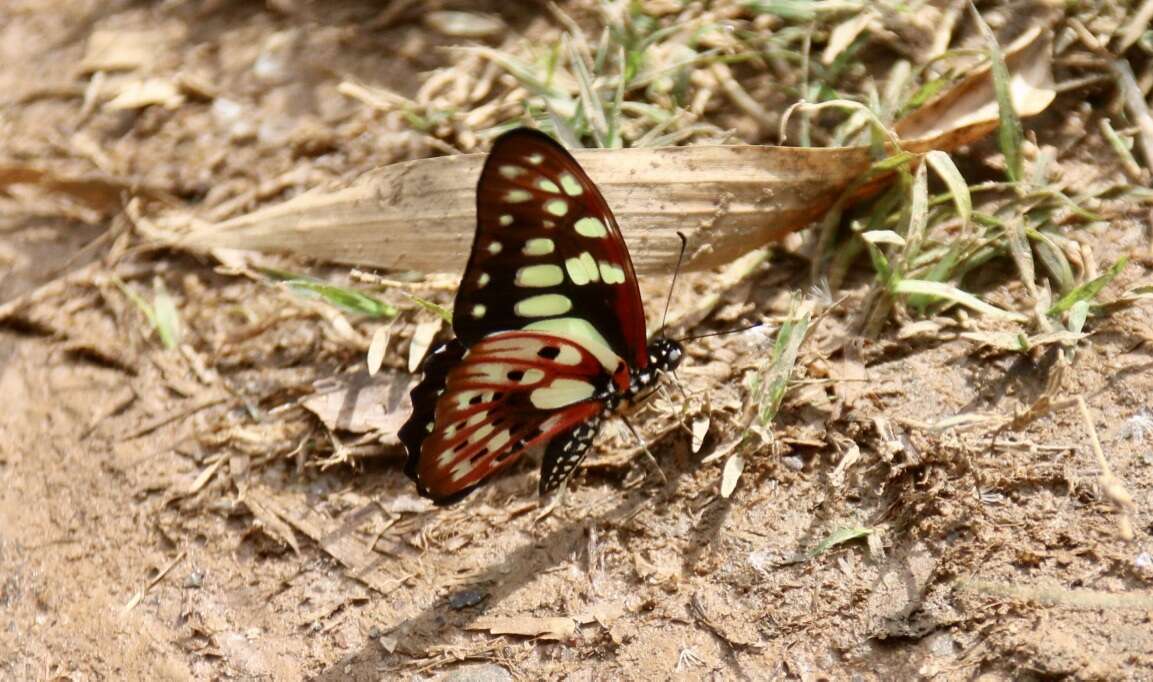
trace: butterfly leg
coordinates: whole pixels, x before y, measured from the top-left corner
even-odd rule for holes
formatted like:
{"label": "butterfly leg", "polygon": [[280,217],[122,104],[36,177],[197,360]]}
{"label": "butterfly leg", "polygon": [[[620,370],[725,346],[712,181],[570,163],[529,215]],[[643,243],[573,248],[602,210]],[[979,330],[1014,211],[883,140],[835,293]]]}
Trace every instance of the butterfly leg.
{"label": "butterfly leg", "polygon": [[628,429],[637,440],[649,462],[659,475],[664,485],[668,485],[668,479],[658,461],[649,449],[647,443],[643,437],[632,425],[625,416],[621,415],[621,419]]}

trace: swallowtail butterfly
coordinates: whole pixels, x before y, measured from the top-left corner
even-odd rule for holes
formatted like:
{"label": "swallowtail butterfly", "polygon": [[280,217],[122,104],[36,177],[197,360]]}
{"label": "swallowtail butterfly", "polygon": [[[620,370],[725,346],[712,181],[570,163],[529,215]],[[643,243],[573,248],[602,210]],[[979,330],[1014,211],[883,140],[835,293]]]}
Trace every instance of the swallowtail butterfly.
{"label": "swallowtail butterfly", "polygon": [[539,492],[544,496],[567,480],[587,452],[602,420],[654,386],[660,373],[675,369],[684,354],[678,342],[661,337],[646,345],[646,322],[634,269],[617,223],[602,195],[573,157],[548,135],[522,127],[497,138],[484,165],[477,188],[477,231],[453,310],[454,340],[437,348],[428,358],[421,382],[410,392],[414,411],[398,434],[407,451],[406,474],[415,481],[421,494],[443,505],[456,501],[536,447],[544,446]]}

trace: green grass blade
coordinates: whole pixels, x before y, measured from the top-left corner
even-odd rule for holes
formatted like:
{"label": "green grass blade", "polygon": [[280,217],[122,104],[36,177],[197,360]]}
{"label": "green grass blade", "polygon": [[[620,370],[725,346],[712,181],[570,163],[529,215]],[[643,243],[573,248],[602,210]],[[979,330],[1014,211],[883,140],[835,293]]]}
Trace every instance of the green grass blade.
{"label": "green grass blade", "polygon": [[285,282],[293,289],[299,292],[306,292],[345,310],[377,318],[392,318],[398,313],[397,309],[393,306],[361,292],[351,289],[312,280],[294,279]]}
{"label": "green grass blade", "polygon": [[1046,313],[1050,316],[1059,315],[1069,310],[1077,303],[1081,301],[1093,301],[1104,288],[1118,275],[1128,262],[1128,256],[1122,256],[1103,274],[1073,289],[1058,300]]}
{"label": "green grass blade", "polygon": [[1047,271],[1056,284],[1058,291],[1062,294],[1069,293],[1076,285],[1075,275],[1063,249],[1054,240],[1051,236],[1039,230],[1027,229],[1027,236],[1032,240],[1033,248]]}
{"label": "green grass blade", "polygon": [[857,526],[855,527],[846,527],[835,530],[814,548],[807,553],[807,558],[811,559],[821,554],[838,545],[857,539],[872,535],[876,530],[868,527]]}
{"label": "green grass blade", "polygon": [[1035,265],[1032,250],[1027,238],[1023,218],[1016,215],[1005,221],[1005,235],[1012,258],[1017,268],[1020,278],[1035,301],[1037,296]]}
{"label": "green grass blade", "polygon": [[962,234],[967,234],[972,212],[972,198],[967,184],[951,157],[945,152],[938,150],[934,150],[926,153],[926,160],[929,165],[947,186],[962,223]]}
{"label": "green grass blade", "polygon": [[929,219],[927,171],[925,164],[919,164],[914,174],[910,189],[909,217],[905,238],[906,244],[902,252],[903,270],[907,271],[912,261],[918,254],[925,237]]}
{"label": "green grass blade", "polygon": [[172,349],[179,346],[182,335],[182,327],[180,317],[174,300],[166,288],[162,280],[157,278],[154,284],[155,294],[152,308],[154,312],[152,320],[165,348]]}
{"label": "green grass blade", "polygon": [[452,311],[438,304],[407,292],[400,292],[405,296],[425,309],[436,314],[444,320],[447,324],[452,324]]}
{"label": "green grass blade", "polygon": [[1024,176],[1024,160],[1022,149],[1024,137],[1020,119],[1014,108],[1011,94],[1010,75],[1003,54],[994,34],[970,1],[970,11],[988,46],[990,65],[999,114],[998,142],[1006,163],[1006,174],[1011,181],[1020,181]]}
{"label": "green grass blade", "polygon": [[774,419],[778,412],[794,369],[799,349],[807,333],[811,319],[812,304],[802,304],[799,309],[795,309],[788,319],[782,324],[778,332],[768,366],[763,374],[754,398],[760,406],[759,415],[759,422],[762,427],[767,425]]}
{"label": "green grass blade", "polygon": [[907,295],[921,295],[958,304],[992,318],[1006,320],[1022,322],[1027,321],[1027,317],[1018,313],[1003,310],[981,300],[969,293],[945,283],[914,279],[902,279],[893,286],[893,293]]}

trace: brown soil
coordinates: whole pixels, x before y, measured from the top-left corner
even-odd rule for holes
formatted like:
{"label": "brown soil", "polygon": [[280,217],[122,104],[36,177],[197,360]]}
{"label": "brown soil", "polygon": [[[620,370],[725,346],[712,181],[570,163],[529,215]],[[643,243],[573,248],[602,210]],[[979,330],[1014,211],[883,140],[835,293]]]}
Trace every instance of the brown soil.
{"label": "brown soil", "polygon": [[[942,318],[942,332],[906,338],[895,325],[873,342],[845,342],[869,280],[863,274],[801,353],[804,381],[787,397],[771,444],[752,454],[732,498],[720,497],[721,463],[701,460],[730,443],[746,392],[740,376],[766,352],[749,334],[696,341],[680,377],[688,395],[671,390],[635,419],[653,443],[667,482],[610,426],[562,505],[541,519],[530,465],[451,508],[437,510],[415,496],[396,447],[344,429],[332,433],[298,402],[358,373],[376,321],[352,319],[351,332],[325,306],[221,267],[217,260],[149,246],[120,209],[27,188],[0,197],[0,307],[9,302],[0,330],[0,679],[368,679],[443,675],[445,679],[914,679],[1150,679],[1153,675],[1153,425],[1153,315],[1146,304],[1096,318],[1066,365],[1052,345],[1033,354],[1001,354],[956,336],[974,323]],[[4,159],[89,179],[98,190],[123,177],[208,220],[234,215],[385,163],[432,154],[426,139],[335,92],[342,77],[413,93],[426,72],[455,58],[436,47],[454,42],[415,20],[384,21],[376,2],[214,2],[139,3],[54,0],[5,3],[0,10],[0,130]],[[106,88],[144,72],[178,82],[179,104],[117,111],[103,105],[81,65],[94,33],[136,31],[149,47],[135,72],[109,71]],[[806,287],[807,265],[786,255],[728,293],[713,326],[788,311],[786,289]],[[1109,292],[1150,276],[1146,209],[1129,208],[1100,230],[1075,234],[1101,264],[1127,253],[1136,257]],[[184,347],[167,351],[117,282],[149,296],[160,281],[175,300],[185,328]],[[408,340],[429,314],[397,295],[402,310],[379,386],[403,398]],[[1075,396],[1084,397],[1115,477],[1134,502],[1129,541],[1093,454]],[[1024,416],[1059,371],[1058,407],[1015,425],[986,421],[942,432],[928,426],[956,414]],[[287,43],[295,61],[292,79],[253,75],[259,57]],[[808,557],[810,550],[845,527],[869,527],[873,534]],[[705,414],[712,422],[703,450],[693,454],[686,424]],[[1092,136],[1078,163],[1115,163],[1106,145]],[[515,29],[532,32],[549,22],[530,14],[503,17]],[[1064,124],[1057,113],[1032,124],[1041,139]],[[492,622],[524,626],[540,635],[493,634]],[[699,276],[688,285],[703,295],[714,280]],[[645,286],[652,309],[666,284]],[[687,286],[674,303],[682,312],[694,298]],[[445,303],[452,293],[443,289],[421,292]],[[234,118],[220,101],[242,107]]]}

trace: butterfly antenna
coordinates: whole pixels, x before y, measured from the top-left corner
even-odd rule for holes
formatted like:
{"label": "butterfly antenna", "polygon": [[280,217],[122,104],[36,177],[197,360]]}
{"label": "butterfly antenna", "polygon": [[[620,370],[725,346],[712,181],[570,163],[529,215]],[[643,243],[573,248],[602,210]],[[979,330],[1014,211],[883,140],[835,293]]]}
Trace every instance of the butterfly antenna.
{"label": "butterfly antenna", "polygon": [[687,237],[679,230],[676,234],[681,239],[681,246],[667,297],[661,323],[658,332],[664,330],[667,322],[667,318],[676,283],[683,260],[687,247]]}
{"label": "butterfly antenna", "polygon": [[742,332],[760,327],[765,326],[765,322],[759,322],[737,328],[711,332],[683,337],[674,341],[681,342],[690,341],[709,337],[718,336]]}

